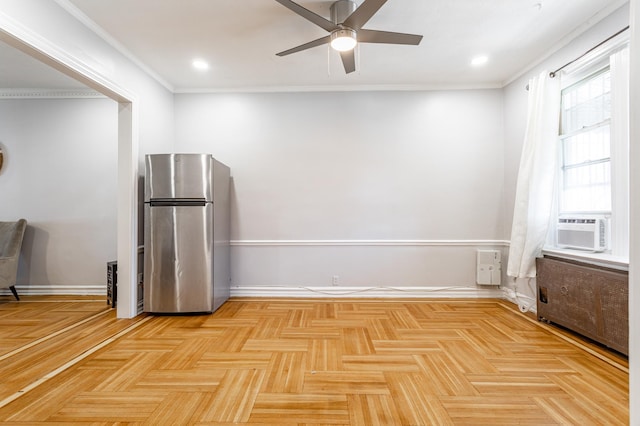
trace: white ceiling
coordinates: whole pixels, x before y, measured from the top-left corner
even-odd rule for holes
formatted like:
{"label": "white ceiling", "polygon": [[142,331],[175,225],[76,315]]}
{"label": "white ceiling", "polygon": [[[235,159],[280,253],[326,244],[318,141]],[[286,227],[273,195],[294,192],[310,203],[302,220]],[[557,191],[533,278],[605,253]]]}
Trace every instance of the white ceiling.
{"label": "white ceiling", "polygon": [[[627,0],[389,0],[363,28],[425,35],[420,46],[365,44],[359,46],[358,71],[345,75],[338,55],[323,46],[284,57],[276,57],[276,53],[324,36],[326,32],[273,0],[57,0],[149,71],[169,89],[178,92],[229,90],[277,90],[282,89],[321,90],[356,87],[500,87],[617,8],[625,4]],[[11,86],[9,75],[27,85],[25,72],[8,70],[4,49],[0,49],[0,85]],[[330,0],[299,0],[301,5],[329,19]],[[192,69],[191,61],[196,57],[204,59],[212,65],[206,73]],[[490,61],[482,68],[470,67],[471,58],[480,54],[488,55]],[[65,85],[68,81],[59,77],[54,84]]]}

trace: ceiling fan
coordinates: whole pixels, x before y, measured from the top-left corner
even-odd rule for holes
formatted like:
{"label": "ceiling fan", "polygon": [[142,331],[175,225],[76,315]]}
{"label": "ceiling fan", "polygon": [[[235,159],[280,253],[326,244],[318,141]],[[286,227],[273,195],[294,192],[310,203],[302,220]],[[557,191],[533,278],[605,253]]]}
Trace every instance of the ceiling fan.
{"label": "ceiling fan", "polygon": [[376,43],[410,45],[418,45],[424,36],[410,34],[371,30],[362,28],[388,0],[366,0],[359,6],[352,0],[337,0],[330,7],[331,21],[309,10],[290,0],[275,0],[279,3],[311,22],[331,33],[326,36],[276,54],[279,56],[284,56],[329,43],[335,50],[339,51],[346,74],[356,71],[354,47],[359,43]]}

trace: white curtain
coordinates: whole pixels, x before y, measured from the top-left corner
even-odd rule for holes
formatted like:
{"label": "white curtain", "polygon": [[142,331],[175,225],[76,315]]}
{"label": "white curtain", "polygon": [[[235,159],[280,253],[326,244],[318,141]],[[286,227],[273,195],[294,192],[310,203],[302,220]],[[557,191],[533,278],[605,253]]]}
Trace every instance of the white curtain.
{"label": "white curtain", "polygon": [[612,233],[612,255],[627,258],[629,254],[629,206],[628,202],[629,196],[629,48],[627,47],[610,56],[611,90],[611,155],[612,191],[612,217],[611,221]]}
{"label": "white curtain", "polygon": [[518,176],[507,272],[508,276],[516,278],[532,278],[536,275],[535,258],[540,255],[547,236],[556,190],[557,162],[560,106],[560,89],[559,78],[549,78],[549,71],[544,71],[538,76],[529,80],[528,117]]}

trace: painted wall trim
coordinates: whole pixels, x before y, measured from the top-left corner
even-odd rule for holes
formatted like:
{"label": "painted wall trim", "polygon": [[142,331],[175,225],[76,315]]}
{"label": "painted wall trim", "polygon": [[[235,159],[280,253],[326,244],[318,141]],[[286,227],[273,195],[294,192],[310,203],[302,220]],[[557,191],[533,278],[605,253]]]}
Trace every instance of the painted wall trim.
{"label": "painted wall trim", "polygon": [[[43,285],[15,286],[19,296],[38,295],[87,295],[104,296],[106,301],[107,288],[106,285],[85,285],[81,286],[57,285]],[[0,295],[6,296],[10,296],[11,300],[14,300],[12,295],[9,289],[0,289]]]}
{"label": "painted wall trim", "polygon": [[481,246],[488,246],[509,247],[509,241],[503,240],[231,240],[231,246],[248,246],[252,247],[263,246],[464,246],[468,247]]}
{"label": "painted wall trim", "polygon": [[259,86],[241,87],[237,86],[233,87],[206,87],[187,89],[176,88],[173,92],[176,94],[199,94],[250,93],[303,93],[326,92],[372,92],[395,91],[412,91],[416,92],[431,91],[476,90],[484,90],[501,89],[505,86],[499,83],[473,84],[462,84],[435,83],[431,84],[415,84],[411,85],[403,84],[357,85],[323,85],[311,86],[307,85],[297,86]]}
{"label": "painted wall trim", "polygon": [[[517,303],[505,293],[504,289],[493,287],[488,288],[478,287],[348,287],[344,286],[336,287],[304,286],[233,286],[231,290],[231,297],[261,297],[284,298],[470,298],[495,298],[506,299]],[[65,286],[61,285],[35,285],[33,286],[16,286],[19,295],[85,295],[104,296],[106,302],[106,285]],[[14,298],[8,289],[0,289],[0,295]]]}
{"label": "painted wall trim", "polygon": [[505,298],[502,289],[496,288],[466,287],[337,287],[283,286],[233,286],[231,290],[231,297],[261,297],[284,298],[471,298]]}
{"label": "painted wall trim", "polygon": [[54,44],[40,35],[32,31],[0,11],[0,39],[48,65],[111,98],[119,102],[130,102],[137,101],[137,97],[117,85],[108,78],[86,65],[80,60],[67,51]]}
{"label": "painted wall trim", "polygon": [[0,89],[0,99],[77,99],[75,98],[91,99],[96,98],[105,99],[106,96],[92,89],[57,89],[35,88],[13,88],[9,89]]}

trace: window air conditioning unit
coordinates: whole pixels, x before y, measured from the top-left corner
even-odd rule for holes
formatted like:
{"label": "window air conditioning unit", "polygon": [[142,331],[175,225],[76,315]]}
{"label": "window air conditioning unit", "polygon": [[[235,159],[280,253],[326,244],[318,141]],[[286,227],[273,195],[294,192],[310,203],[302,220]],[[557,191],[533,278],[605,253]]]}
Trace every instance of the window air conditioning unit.
{"label": "window air conditioning unit", "polygon": [[601,252],[608,249],[609,241],[609,220],[604,217],[562,217],[558,219],[557,230],[557,247],[569,248]]}

